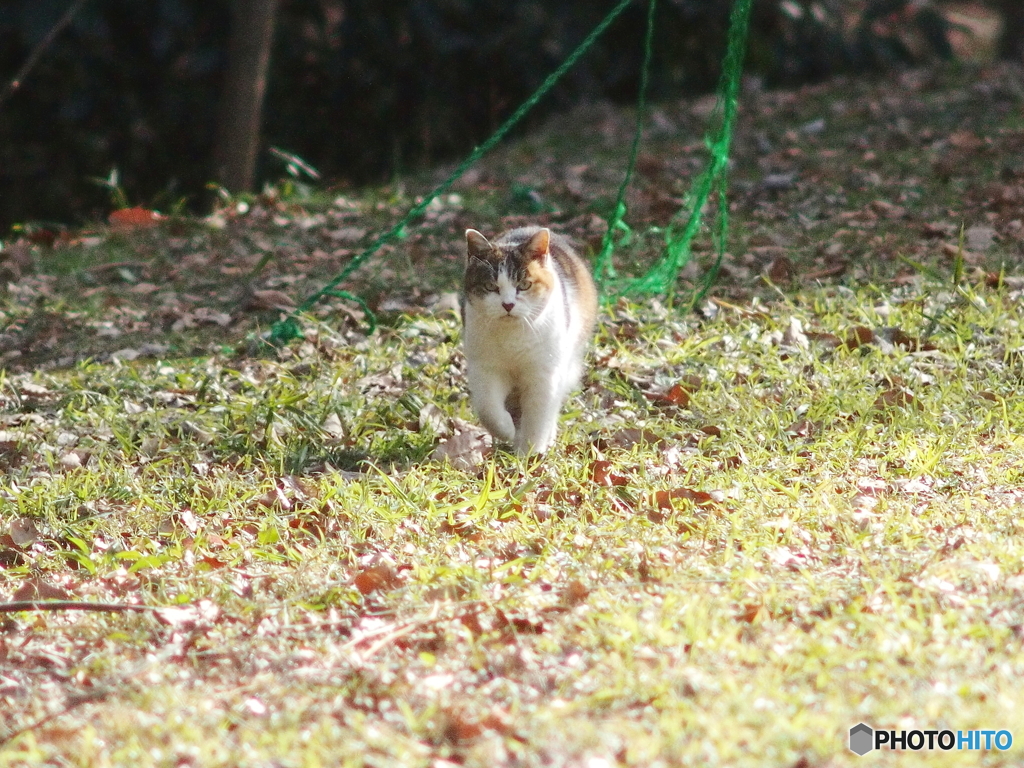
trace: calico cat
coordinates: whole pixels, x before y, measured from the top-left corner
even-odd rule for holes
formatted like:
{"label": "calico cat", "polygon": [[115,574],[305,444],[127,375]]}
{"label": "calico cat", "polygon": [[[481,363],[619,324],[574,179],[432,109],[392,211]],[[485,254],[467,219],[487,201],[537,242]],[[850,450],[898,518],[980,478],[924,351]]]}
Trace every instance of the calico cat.
{"label": "calico cat", "polygon": [[580,381],[586,349],[594,332],[597,312],[597,292],[587,266],[565,239],[546,228],[534,226],[510,230],[491,242],[473,228],[466,231],[467,255],[463,293],[464,344],[471,403],[482,424],[500,441],[511,443],[518,454],[544,453],[554,441],[561,406]]}

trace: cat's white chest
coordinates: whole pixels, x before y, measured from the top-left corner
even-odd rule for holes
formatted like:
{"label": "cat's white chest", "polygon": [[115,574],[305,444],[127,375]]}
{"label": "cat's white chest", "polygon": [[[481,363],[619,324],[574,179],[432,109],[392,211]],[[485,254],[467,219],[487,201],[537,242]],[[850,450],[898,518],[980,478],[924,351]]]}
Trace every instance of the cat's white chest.
{"label": "cat's white chest", "polygon": [[495,316],[485,308],[469,305],[466,312],[465,329],[465,345],[467,359],[471,367],[480,366],[512,374],[518,371],[522,375],[540,375],[544,372],[553,373],[571,345],[566,337],[568,329],[559,327],[550,321],[547,312],[534,319],[504,315]]}

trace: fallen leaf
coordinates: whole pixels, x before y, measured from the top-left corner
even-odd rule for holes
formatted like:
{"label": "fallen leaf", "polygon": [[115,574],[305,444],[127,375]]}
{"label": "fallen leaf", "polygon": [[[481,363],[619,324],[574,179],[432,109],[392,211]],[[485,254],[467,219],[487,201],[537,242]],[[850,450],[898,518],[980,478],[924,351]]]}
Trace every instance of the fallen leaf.
{"label": "fallen leaf", "polygon": [[269,310],[290,311],[296,307],[295,301],[287,294],[278,290],[269,289],[267,290],[257,290],[252,292],[244,306],[248,310]]}
{"label": "fallen leaf", "polygon": [[290,510],[293,506],[292,502],[287,496],[281,488],[275,485],[275,486],[259,497],[257,500],[257,505],[267,508],[279,508],[286,511]]}
{"label": "fallen leaf", "polygon": [[34,521],[30,518],[18,517],[11,522],[10,536],[14,544],[19,547],[24,548],[29,546],[39,539],[39,532]]}
{"label": "fallen leaf", "polygon": [[108,217],[108,221],[115,229],[138,229],[156,226],[164,217],[158,212],[140,207],[132,207],[112,211]]}
{"label": "fallen leaf", "polygon": [[464,471],[470,472],[482,466],[487,456],[492,451],[492,443],[490,435],[485,430],[478,428],[473,428],[459,432],[435,448],[431,455],[431,461],[448,461],[454,468]]}
{"label": "fallen leaf", "polygon": [[739,620],[749,624],[761,624],[771,619],[771,615],[768,609],[763,604],[757,603],[751,603],[741,607],[737,615]]}
{"label": "fallen leaf", "polygon": [[970,251],[983,252],[987,250],[994,244],[996,237],[996,231],[992,226],[976,225],[967,229],[965,233],[965,238],[967,247]]}
{"label": "fallen leaf", "polygon": [[428,403],[420,409],[418,416],[419,431],[427,431],[439,436],[443,436],[451,433],[447,426],[447,419],[444,411],[435,404]]}
{"label": "fallen leaf", "polygon": [[495,612],[497,620],[495,624],[496,628],[512,634],[541,634],[546,630],[542,621],[532,621],[528,619],[520,617],[509,618],[501,609],[496,607]]}
{"label": "fallen leaf", "polygon": [[438,528],[440,533],[456,535],[473,541],[479,540],[480,536],[477,526],[470,519],[465,516],[457,515],[450,520],[446,519],[441,522]]}
{"label": "fallen leaf", "polygon": [[662,406],[673,406],[682,408],[686,408],[689,404],[690,398],[690,389],[683,383],[677,383],[664,393],[647,393],[647,397],[652,400],[655,404]]}
{"label": "fallen leaf", "polygon": [[75,449],[62,455],[59,460],[60,464],[67,469],[75,469],[85,466],[88,462],[91,456],[89,452]]}
{"label": "fallen leaf", "polygon": [[329,519],[325,516],[313,513],[299,515],[292,518],[288,522],[289,528],[306,533],[318,539],[322,539],[326,537],[330,523]]}
{"label": "fallen leaf", "polygon": [[899,346],[909,351],[916,351],[920,348],[923,348],[918,339],[909,335],[899,328],[891,328],[888,334],[888,341],[895,346]]}
{"label": "fallen leaf", "polygon": [[321,427],[324,433],[334,441],[342,440],[345,436],[343,425],[337,413],[331,412],[324,420]]}
{"label": "fallen leaf", "polygon": [[577,605],[585,601],[590,593],[590,589],[579,580],[574,579],[567,584],[562,592],[562,598],[567,605]]}
{"label": "fallen leaf", "polygon": [[955,225],[950,222],[926,222],[922,227],[922,233],[925,238],[944,238],[953,236],[957,229]]}
{"label": "fallen leaf", "polygon": [[800,277],[806,281],[812,281],[840,275],[847,271],[849,267],[848,262],[840,259],[832,262],[821,268],[803,273]]}
{"label": "fallen leaf", "polygon": [[715,501],[714,497],[709,493],[701,491],[697,491],[687,488],[679,488],[670,490],[660,490],[655,493],[655,501],[658,509],[669,510],[674,508],[673,501],[681,499],[690,501],[698,506],[706,506],[713,505]]}
{"label": "fallen leaf", "polygon": [[788,325],[783,335],[783,343],[788,346],[806,349],[809,343],[808,338],[803,329],[803,325],[799,318],[791,317]]}
{"label": "fallen leaf", "polygon": [[603,486],[623,486],[628,484],[629,480],[625,476],[612,472],[612,462],[605,460],[598,460],[593,462],[591,470],[593,481],[596,485]]}
{"label": "fallen leaf", "polygon": [[628,450],[639,444],[644,444],[655,446],[663,442],[662,438],[651,430],[634,428],[626,428],[613,433],[609,438],[596,441],[600,448],[615,447]]}
{"label": "fallen leaf", "polygon": [[849,349],[856,349],[861,346],[874,342],[874,332],[870,328],[862,326],[856,326],[848,331],[844,345]]}
{"label": "fallen leaf", "polygon": [[231,315],[206,307],[196,307],[191,314],[193,319],[201,323],[213,324],[222,327],[226,327],[231,324],[232,320]]}
{"label": "fallen leaf", "polygon": [[70,594],[62,588],[53,585],[38,577],[32,577],[22,582],[12,595],[12,601],[45,600],[66,600],[70,598]]}
{"label": "fallen leaf", "polygon": [[788,283],[794,278],[795,272],[793,264],[790,259],[785,256],[778,256],[771,261],[765,269],[765,274],[769,281],[775,284],[784,284]]}
{"label": "fallen leaf", "polygon": [[364,596],[374,592],[393,588],[397,582],[395,571],[389,564],[381,563],[363,569],[354,579],[353,583],[357,590]]}
{"label": "fallen leaf", "polygon": [[887,201],[878,199],[871,202],[870,206],[873,212],[890,219],[902,218],[906,213],[906,208],[893,204]]}
{"label": "fallen leaf", "polygon": [[979,149],[984,143],[979,137],[969,130],[963,130],[952,133],[948,137],[948,143],[952,146],[958,149],[973,150]]}
{"label": "fallen leaf", "polygon": [[791,437],[810,438],[816,435],[822,429],[822,422],[818,421],[813,421],[803,418],[801,418],[785,429],[785,433]]}
{"label": "fallen leaf", "polygon": [[335,230],[329,231],[325,234],[332,240],[338,243],[353,243],[359,241],[366,235],[367,231],[365,228],[346,226],[348,227],[341,227]]}
{"label": "fallen leaf", "polygon": [[915,401],[914,395],[908,390],[902,387],[892,387],[885,390],[879,394],[873,404],[873,408],[877,410],[885,410],[895,408],[901,408],[913,404]]}

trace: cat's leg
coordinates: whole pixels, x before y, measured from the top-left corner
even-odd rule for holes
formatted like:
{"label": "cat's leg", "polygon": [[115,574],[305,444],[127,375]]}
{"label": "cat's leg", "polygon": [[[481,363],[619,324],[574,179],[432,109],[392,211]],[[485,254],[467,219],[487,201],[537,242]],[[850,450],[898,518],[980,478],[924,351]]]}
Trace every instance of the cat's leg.
{"label": "cat's leg", "polygon": [[512,388],[503,377],[484,371],[472,371],[468,374],[472,408],[484,426],[497,440],[512,443],[516,435],[516,430],[512,417],[506,408],[505,402]]}
{"label": "cat's leg", "polygon": [[521,397],[522,415],[519,430],[515,433],[514,448],[519,455],[545,452],[554,441],[557,431],[559,414],[562,403],[558,386],[553,382],[545,380],[525,389]]}

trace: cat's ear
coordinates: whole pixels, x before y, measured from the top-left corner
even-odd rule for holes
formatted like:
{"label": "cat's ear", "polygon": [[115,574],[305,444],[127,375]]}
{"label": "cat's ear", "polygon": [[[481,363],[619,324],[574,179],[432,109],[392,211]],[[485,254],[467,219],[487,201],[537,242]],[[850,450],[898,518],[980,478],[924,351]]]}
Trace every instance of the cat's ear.
{"label": "cat's ear", "polygon": [[527,260],[538,260],[543,258],[549,253],[550,239],[550,229],[544,228],[538,231],[527,241],[523,247],[523,251]]}
{"label": "cat's ear", "polygon": [[467,229],[465,234],[467,243],[467,254],[470,259],[475,258],[484,259],[491,253],[492,249],[490,244],[484,236],[479,232],[473,229]]}

